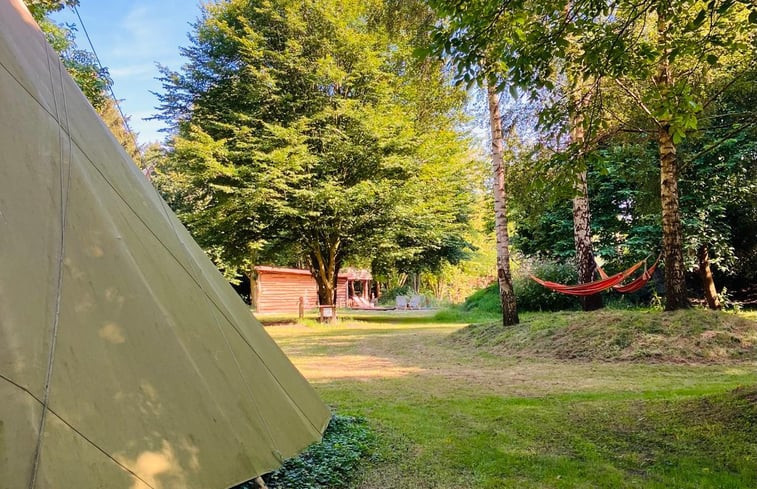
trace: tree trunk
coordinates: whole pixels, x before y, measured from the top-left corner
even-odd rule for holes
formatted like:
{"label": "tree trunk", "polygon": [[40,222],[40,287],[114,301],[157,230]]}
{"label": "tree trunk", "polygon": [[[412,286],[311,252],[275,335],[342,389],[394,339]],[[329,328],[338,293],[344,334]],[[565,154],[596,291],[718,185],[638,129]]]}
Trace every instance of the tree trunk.
{"label": "tree trunk", "polygon": [[321,243],[315,243],[311,244],[310,261],[309,265],[311,273],[317,284],[318,288],[319,305],[335,305],[336,301],[336,293],[337,277],[341,261],[339,255],[340,240],[337,238],[326,243],[326,248],[322,250]]}
{"label": "tree trunk", "polygon": [[[590,213],[587,179],[587,171],[583,170],[579,175],[575,187],[576,195],[572,200],[573,214],[574,239],[578,277],[578,282],[582,284],[592,282],[596,271],[596,266],[591,238]],[[573,77],[571,84],[573,103],[572,113],[570,119],[570,128],[571,142],[583,153],[585,144],[584,113],[590,95],[583,82],[578,77]],[[590,311],[599,309],[603,307],[602,295],[598,293],[590,296],[580,297],[583,311]],[[575,164],[582,164],[580,160]]]}
{"label": "tree trunk", "polygon": [[258,285],[256,277],[257,275],[253,267],[251,267],[247,273],[247,277],[249,281],[250,287],[250,305],[252,310],[256,310],[258,302]]}
{"label": "tree trunk", "polygon": [[697,252],[698,264],[698,273],[701,280],[705,298],[709,308],[714,310],[718,310],[722,307],[718,297],[716,289],[711,271],[708,246],[704,244],[699,247]]}
{"label": "tree trunk", "polygon": [[682,232],[679,207],[676,149],[667,126],[663,126],[658,133],[661,164],[661,192],[662,214],[663,248],[663,255],[665,267],[665,275],[666,299],[665,310],[671,311],[688,307],[689,303],[686,295]]}
{"label": "tree trunk", "polygon": [[[688,307],[689,303],[686,294],[682,230],[679,205],[677,158],[676,147],[670,132],[670,125],[665,121],[661,121],[658,133],[658,140],[661,168],[661,199],[662,211],[663,255],[665,267],[665,276],[666,298],[665,310],[670,311]],[[673,81],[669,62],[670,50],[667,39],[669,24],[669,13],[667,5],[660,5],[657,10],[658,18],[658,41],[663,52],[654,81],[663,95],[669,94]]]}
{"label": "tree trunk", "polygon": [[[593,282],[596,270],[596,266],[591,238],[590,211],[587,180],[587,170],[582,170],[579,175],[575,187],[576,194],[572,202],[574,241],[578,279],[579,284]],[[570,116],[570,135],[572,144],[579,148],[579,155],[583,155],[586,146],[584,124],[584,114],[592,95],[591,89],[582,75],[568,72],[569,89],[572,105]],[[578,297],[584,311],[591,311],[603,308],[602,294],[598,293],[593,295]],[[572,0],[565,3],[564,12],[567,21],[569,22]],[[572,50],[576,50],[574,35],[567,38]],[[575,164],[579,165],[584,163],[581,156]]]}
{"label": "tree trunk", "polygon": [[506,170],[503,158],[503,137],[502,124],[499,107],[499,98],[495,88],[489,84],[487,88],[487,95],[490,119],[492,154],[492,166],[497,256],[497,271],[503,316],[503,326],[516,325],[519,321],[509,262],[509,243],[506,192]]}
{"label": "tree trunk", "polygon": [[[574,239],[578,272],[578,281],[583,284],[593,281],[596,267],[591,238],[590,223],[590,214],[587,183],[586,178],[586,172],[581,172],[577,185],[578,195],[573,198],[573,209]],[[583,310],[588,311],[596,310],[603,307],[602,295],[598,293],[580,298]]]}
{"label": "tree trunk", "polygon": [[318,286],[318,291],[319,305],[334,305],[334,294],[335,290],[330,281],[326,280],[324,281],[320,276],[315,278]]}

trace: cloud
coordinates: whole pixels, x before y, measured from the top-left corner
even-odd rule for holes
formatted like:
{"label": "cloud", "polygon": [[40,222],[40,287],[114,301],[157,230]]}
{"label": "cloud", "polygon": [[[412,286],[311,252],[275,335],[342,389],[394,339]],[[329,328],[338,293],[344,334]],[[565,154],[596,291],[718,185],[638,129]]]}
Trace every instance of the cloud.
{"label": "cloud", "polygon": [[[111,49],[111,55],[119,58],[152,62],[159,61],[167,62],[166,58],[178,59],[178,48],[176,44],[176,36],[177,22],[175,17],[168,15],[161,15],[158,5],[152,3],[148,5],[136,5],[125,15],[121,23],[118,36]],[[180,23],[180,29],[185,30],[184,25]]]}
{"label": "cloud", "polygon": [[152,79],[156,74],[155,64],[151,63],[142,63],[140,64],[136,64],[121,66],[114,68],[110,68],[109,72],[112,77],[121,78],[121,79],[126,78]]}

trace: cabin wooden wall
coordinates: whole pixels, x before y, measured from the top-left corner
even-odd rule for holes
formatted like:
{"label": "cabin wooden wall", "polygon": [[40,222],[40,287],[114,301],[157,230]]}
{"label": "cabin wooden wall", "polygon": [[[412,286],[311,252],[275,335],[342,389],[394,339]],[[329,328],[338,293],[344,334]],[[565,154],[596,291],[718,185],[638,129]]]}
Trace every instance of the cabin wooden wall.
{"label": "cabin wooden wall", "polygon": [[[316,282],[310,275],[281,272],[259,271],[257,282],[257,305],[256,312],[263,313],[286,312],[298,312],[299,298],[304,297],[304,306],[306,310],[318,307],[318,290]],[[337,285],[337,307],[345,307],[347,302],[347,277],[339,277]]]}
{"label": "cabin wooden wall", "polygon": [[348,281],[347,277],[337,277],[337,296],[336,301],[337,307],[347,307],[348,289]]}
{"label": "cabin wooden wall", "polygon": [[261,313],[276,312],[298,312],[299,298],[303,296],[306,309],[311,309],[318,306],[317,286],[315,281],[310,275],[270,272],[259,272],[257,283],[258,289],[257,306],[256,311]]}

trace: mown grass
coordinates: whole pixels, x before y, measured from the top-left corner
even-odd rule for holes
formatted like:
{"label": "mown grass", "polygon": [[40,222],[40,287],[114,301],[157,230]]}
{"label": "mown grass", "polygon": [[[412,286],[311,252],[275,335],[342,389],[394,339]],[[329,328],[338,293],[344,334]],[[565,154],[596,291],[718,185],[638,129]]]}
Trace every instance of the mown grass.
{"label": "mown grass", "polygon": [[[464,325],[427,318],[404,323],[389,315],[347,320],[336,326],[287,325],[268,328],[273,336],[313,383],[323,398],[339,412],[364,416],[378,435],[378,454],[363,467],[352,487],[359,489],[398,488],[647,488],[757,488],[757,379],[755,363],[741,358],[724,363],[598,362],[542,356],[516,358],[449,338]],[[561,319],[547,313],[530,318],[545,324]]]}
{"label": "mown grass", "polygon": [[680,362],[691,361],[719,361],[740,359],[757,360],[757,322],[741,315],[698,309],[692,309],[668,313],[646,310],[607,310],[588,313],[568,312],[545,314],[526,314],[519,325],[503,329],[500,323],[492,322],[471,325],[450,337],[452,341],[505,355],[536,356],[550,356],[566,359],[654,361]]}

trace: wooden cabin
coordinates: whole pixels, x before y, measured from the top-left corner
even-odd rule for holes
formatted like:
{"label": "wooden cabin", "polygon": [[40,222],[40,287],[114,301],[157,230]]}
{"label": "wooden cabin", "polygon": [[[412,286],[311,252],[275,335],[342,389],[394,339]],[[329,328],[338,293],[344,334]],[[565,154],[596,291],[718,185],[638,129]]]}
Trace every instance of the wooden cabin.
{"label": "wooden cabin", "polygon": [[[257,313],[283,313],[298,312],[300,297],[304,302],[304,306],[306,310],[318,307],[318,289],[317,284],[310,271],[301,269],[266,266],[255,266],[257,277],[253,285],[254,291],[252,299]],[[350,307],[356,295],[369,301],[373,298],[371,294],[371,287],[372,277],[369,271],[347,268],[340,272],[337,277],[337,292],[336,303],[337,307]]]}

